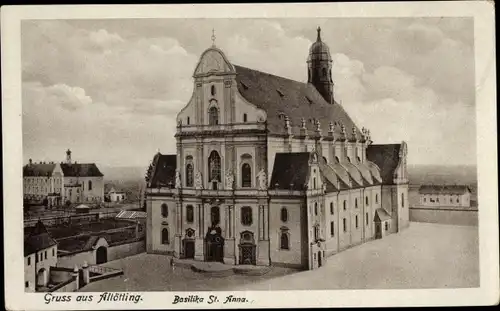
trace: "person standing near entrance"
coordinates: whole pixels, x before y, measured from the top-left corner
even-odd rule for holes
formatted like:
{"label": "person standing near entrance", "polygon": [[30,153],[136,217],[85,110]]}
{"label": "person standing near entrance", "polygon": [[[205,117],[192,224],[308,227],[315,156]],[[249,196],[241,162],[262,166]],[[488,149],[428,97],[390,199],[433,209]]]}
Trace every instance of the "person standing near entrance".
{"label": "person standing near entrance", "polygon": [[170,262],[170,266],[173,273],[175,269],[175,265],[173,257],[171,257]]}

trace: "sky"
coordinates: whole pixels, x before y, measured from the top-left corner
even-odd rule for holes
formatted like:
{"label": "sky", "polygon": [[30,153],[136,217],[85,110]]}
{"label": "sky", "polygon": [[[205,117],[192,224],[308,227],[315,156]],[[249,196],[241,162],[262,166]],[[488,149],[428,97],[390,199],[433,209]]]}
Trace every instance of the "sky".
{"label": "sky", "polygon": [[23,21],[21,30],[23,130],[23,159],[26,164],[31,157],[35,161],[64,161],[67,148],[72,149],[72,159],[81,163],[92,162],[107,166],[147,166],[158,149],[164,154],[175,153],[175,116],[187,103],[193,91],[193,72],[202,52],[211,46],[212,29],[215,29],[216,44],[233,63],[304,82],[307,78],[306,63],[309,47],[316,39],[316,28],[320,25],[322,38],[329,46],[333,61],[333,75],[335,96],[359,127],[370,128],[373,143],[398,143],[404,140],[409,144],[408,163],[416,165],[476,165],[476,147],[473,19],[468,18],[351,18],[306,19],[130,19],[86,20],[39,20]]}

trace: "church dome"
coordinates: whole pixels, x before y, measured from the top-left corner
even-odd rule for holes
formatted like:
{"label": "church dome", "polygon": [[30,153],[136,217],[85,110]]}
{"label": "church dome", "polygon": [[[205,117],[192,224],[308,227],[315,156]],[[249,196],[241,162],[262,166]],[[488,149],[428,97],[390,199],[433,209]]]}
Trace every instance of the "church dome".
{"label": "church dome", "polygon": [[331,61],[330,51],[328,45],[324,42],[321,39],[321,29],[319,26],[317,30],[318,33],[316,42],[313,43],[310,48],[309,51],[308,61],[325,60]]}

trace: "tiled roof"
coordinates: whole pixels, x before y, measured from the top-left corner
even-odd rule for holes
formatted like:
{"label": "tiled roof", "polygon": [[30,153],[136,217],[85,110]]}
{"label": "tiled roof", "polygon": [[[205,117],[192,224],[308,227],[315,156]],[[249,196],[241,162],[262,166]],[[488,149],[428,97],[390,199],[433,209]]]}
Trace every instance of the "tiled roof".
{"label": "tiled roof", "polygon": [[422,185],[419,189],[419,193],[422,194],[440,194],[457,195],[461,195],[471,191],[470,187],[466,185]]}
{"label": "tiled roof", "polygon": [[297,153],[276,153],[270,185],[270,189],[302,190],[305,190],[305,186],[307,182],[307,178],[309,171],[309,159],[310,153],[306,152],[301,152]]}
{"label": "tiled roof", "polygon": [[29,177],[36,176],[46,176],[50,177],[55,167],[55,164],[33,164],[25,165],[23,168],[23,176],[31,176]]}
{"label": "tiled roof", "polygon": [[173,187],[175,184],[175,179],[176,161],[177,155],[164,155],[157,153],[154,158],[152,164],[153,170],[149,184],[149,187],[153,188],[158,187]]}
{"label": "tiled roof", "polygon": [[[335,102],[331,103],[326,102],[321,95],[312,84],[300,82],[240,66],[235,66],[237,86],[239,91],[245,99],[259,108],[265,110],[267,114],[268,131],[272,134],[285,134],[285,119],[279,115],[288,116],[292,127],[292,133],[297,136],[300,132],[301,122],[301,118],[305,118],[307,130],[309,134],[313,134],[316,128],[315,121],[320,119],[322,134],[327,136],[330,121],[337,125],[334,128],[334,133],[340,134],[341,130],[341,124],[344,125],[347,133],[352,133],[352,129],[355,125],[342,106]],[[359,130],[356,126],[356,130],[359,134]]]}
{"label": "tiled roof", "polygon": [[383,184],[393,184],[394,174],[395,169],[396,169],[400,159],[399,157],[401,146],[401,144],[385,144],[383,145],[369,145],[366,151],[366,155],[368,160],[376,164],[380,169],[380,175]]}
{"label": "tiled roof", "polygon": [[97,167],[95,163],[72,163],[70,164],[66,163],[62,163],[61,168],[63,171],[64,176],[79,177],[102,177],[103,175]]}
{"label": "tiled roof", "polygon": [[382,208],[378,208],[377,210],[376,208],[375,218],[374,216],[374,221],[378,222],[383,221],[390,219],[391,219],[391,216]]}
{"label": "tiled roof", "polygon": [[51,247],[57,244],[55,240],[51,237],[46,228],[41,221],[38,221],[35,226],[30,229],[24,231],[26,236],[24,240],[24,255],[26,256],[37,252],[38,251]]}

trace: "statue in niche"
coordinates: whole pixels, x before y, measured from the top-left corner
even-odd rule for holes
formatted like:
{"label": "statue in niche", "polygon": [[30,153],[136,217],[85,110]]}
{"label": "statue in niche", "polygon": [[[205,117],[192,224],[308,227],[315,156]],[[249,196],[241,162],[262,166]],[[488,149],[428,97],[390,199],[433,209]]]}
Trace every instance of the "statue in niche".
{"label": "statue in niche", "polygon": [[201,172],[199,171],[197,171],[195,175],[195,189],[203,189],[203,185]]}
{"label": "statue in niche", "polygon": [[267,177],[264,168],[262,168],[259,172],[257,176],[259,181],[259,190],[266,190],[267,188]]}
{"label": "statue in niche", "polygon": [[226,183],[225,188],[228,190],[233,190],[234,182],[234,176],[232,170],[233,169],[229,169],[226,173],[225,179]]}
{"label": "statue in niche", "polygon": [[176,170],[175,177],[175,188],[180,189],[182,187],[181,184],[181,178],[179,170]]}

